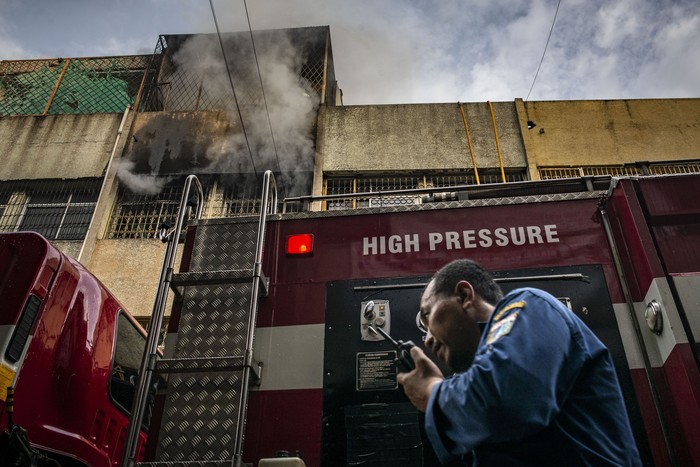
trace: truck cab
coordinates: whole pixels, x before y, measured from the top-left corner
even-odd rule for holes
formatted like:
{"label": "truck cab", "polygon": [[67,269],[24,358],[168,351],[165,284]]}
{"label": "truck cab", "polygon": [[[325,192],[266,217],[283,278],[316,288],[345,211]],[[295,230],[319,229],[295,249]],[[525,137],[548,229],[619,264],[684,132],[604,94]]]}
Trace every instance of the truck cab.
{"label": "truck cab", "polygon": [[[0,444],[3,465],[56,465],[55,460],[62,465],[112,466],[118,463],[123,446],[136,376],[145,341],[145,331],[98,280],[76,261],[62,253],[39,234],[28,232],[0,234],[0,429],[2,433]],[[141,431],[139,445],[140,457],[144,448],[146,433]]]}

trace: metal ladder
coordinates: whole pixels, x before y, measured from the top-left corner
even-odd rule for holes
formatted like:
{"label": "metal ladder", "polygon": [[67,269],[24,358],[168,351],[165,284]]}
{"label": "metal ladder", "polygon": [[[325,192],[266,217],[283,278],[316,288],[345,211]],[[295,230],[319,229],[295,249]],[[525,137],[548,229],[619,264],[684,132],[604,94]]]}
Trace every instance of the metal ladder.
{"label": "metal ladder", "polygon": [[[199,199],[196,218],[200,220],[203,203],[202,188],[193,174],[186,179],[175,228],[168,242],[148,336],[133,404],[121,467],[136,466],[136,450],[154,374],[170,374],[155,461],[139,465],[212,465],[243,466],[242,449],[250,383],[259,381],[261,365],[253,360],[253,345],[259,297],[266,295],[268,282],[262,272],[262,261],[267,215],[277,213],[277,190],[272,171],[266,171],[263,177],[263,189],[258,220],[237,222],[233,231],[230,223],[211,221],[198,223],[188,272],[173,274],[173,268],[191,186],[195,185]],[[158,331],[162,325],[168,289],[172,288],[182,303],[177,344],[172,358],[160,358],[157,351]]]}

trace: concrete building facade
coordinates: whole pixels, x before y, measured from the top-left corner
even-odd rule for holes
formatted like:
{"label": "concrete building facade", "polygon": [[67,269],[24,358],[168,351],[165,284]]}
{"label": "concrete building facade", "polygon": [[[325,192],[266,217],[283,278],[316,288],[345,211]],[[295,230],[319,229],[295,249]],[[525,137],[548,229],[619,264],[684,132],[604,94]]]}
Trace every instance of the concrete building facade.
{"label": "concrete building facade", "polygon": [[[255,212],[259,176],[266,168],[277,172],[284,196],[338,194],[515,181],[602,174],[621,175],[700,171],[700,99],[522,102],[489,102],[344,106],[334,73],[329,28],[294,29],[289,35],[268,31],[268,43],[294,43],[299,57],[287,71],[292,87],[265,90],[266,100],[247,69],[234,70],[233,82],[243,83],[236,94],[241,111],[236,113],[228,81],[205,79],[221,70],[200,70],[191,58],[196,50],[214,53],[209,37],[161,36],[156,52],[138,74],[127,66],[106,83],[130,99],[119,112],[103,106],[88,111],[59,91],[71,65],[0,61],[0,231],[38,230],[92,270],[134,314],[146,322],[152,306],[164,249],[162,242],[152,237],[160,224],[174,217],[183,176],[190,173],[200,174],[205,185],[206,217],[232,216]],[[38,69],[51,71],[56,77],[44,99],[28,113],[17,83]],[[361,208],[362,203],[313,203],[312,209]],[[228,61],[246,50],[239,38],[231,36]],[[56,100],[66,104],[52,112]]]}

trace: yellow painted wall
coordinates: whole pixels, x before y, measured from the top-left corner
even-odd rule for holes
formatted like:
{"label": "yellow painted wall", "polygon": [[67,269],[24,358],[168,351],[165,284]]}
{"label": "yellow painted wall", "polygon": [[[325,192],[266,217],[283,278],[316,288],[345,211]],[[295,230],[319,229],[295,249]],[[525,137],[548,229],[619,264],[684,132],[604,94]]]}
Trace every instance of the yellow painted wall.
{"label": "yellow painted wall", "polygon": [[[593,101],[553,101],[527,102],[517,99],[516,104],[526,154],[532,178],[537,179],[537,166],[552,166],[612,165],[631,162],[691,159],[700,159],[700,99],[601,100]],[[528,131],[527,121],[535,122],[536,126]]]}

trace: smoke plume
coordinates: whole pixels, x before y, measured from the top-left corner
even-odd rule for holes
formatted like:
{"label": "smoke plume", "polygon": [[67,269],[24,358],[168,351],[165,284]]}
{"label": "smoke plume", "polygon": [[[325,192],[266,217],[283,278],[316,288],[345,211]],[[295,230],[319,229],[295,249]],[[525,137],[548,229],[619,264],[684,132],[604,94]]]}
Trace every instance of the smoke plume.
{"label": "smoke plume", "polygon": [[139,174],[134,172],[135,164],[133,161],[125,160],[121,160],[118,167],[117,176],[121,182],[133,192],[141,194],[150,195],[157,194],[162,190],[163,186],[169,182],[172,178],[146,174]]}
{"label": "smoke plume", "polygon": [[[285,187],[286,195],[301,194],[309,189],[314,160],[314,141],[313,132],[320,97],[309,82],[300,76],[308,42],[295,37],[295,43],[285,31],[266,31],[255,33],[255,51],[249,33],[223,34],[223,41],[229,65],[227,69],[217,35],[195,35],[187,39],[173,56],[174,70],[169,78],[171,93],[178,93],[178,98],[168,105],[167,110],[212,110],[224,106],[228,109],[229,126],[235,130],[233,135],[217,135],[201,154],[180,152],[179,157],[196,157],[196,172],[221,174],[262,172],[269,169],[283,176],[277,183]],[[194,83],[201,83],[197,92],[184,92]],[[160,161],[151,160],[151,170],[160,165]],[[230,69],[231,82],[228,75]]]}

